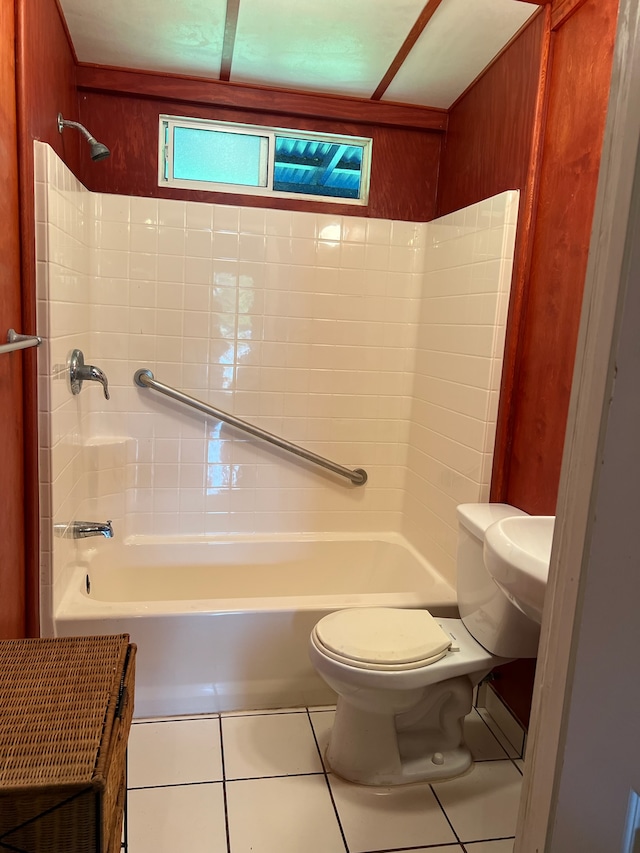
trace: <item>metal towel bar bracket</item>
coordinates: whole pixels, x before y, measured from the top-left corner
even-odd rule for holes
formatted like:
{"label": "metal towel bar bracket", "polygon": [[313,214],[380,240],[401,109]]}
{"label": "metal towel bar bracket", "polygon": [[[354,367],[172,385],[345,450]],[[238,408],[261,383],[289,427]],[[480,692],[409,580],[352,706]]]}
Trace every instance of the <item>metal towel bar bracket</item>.
{"label": "metal towel bar bracket", "polygon": [[7,338],[8,343],[0,345],[0,354],[13,352],[19,350],[39,346],[42,342],[42,338],[38,336],[23,335],[16,333],[14,329],[8,329]]}
{"label": "metal towel bar bracket", "polygon": [[153,373],[147,369],[139,369],[134,376],[135,385],[153,389],[177,401],[233,426],[333,472],[348,479],[355,485],[364,485],[368,478],[365,470],[360,468],[352,470],[336,463],[240,419],[228,413],[213,407],[182,392],[155,380]]}

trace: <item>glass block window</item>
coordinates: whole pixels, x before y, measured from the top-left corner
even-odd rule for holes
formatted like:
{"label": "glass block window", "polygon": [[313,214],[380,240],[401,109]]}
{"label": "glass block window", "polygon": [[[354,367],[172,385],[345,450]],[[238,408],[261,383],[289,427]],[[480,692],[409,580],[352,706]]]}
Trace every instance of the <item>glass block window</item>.
{"label": "glass block window", "polygon": [[159,184],[166,186],[287,197],[298,195],[329,201],[343,201],[363,205],[367,203],[372,139],[327,135],[168,116],[160,116]]}

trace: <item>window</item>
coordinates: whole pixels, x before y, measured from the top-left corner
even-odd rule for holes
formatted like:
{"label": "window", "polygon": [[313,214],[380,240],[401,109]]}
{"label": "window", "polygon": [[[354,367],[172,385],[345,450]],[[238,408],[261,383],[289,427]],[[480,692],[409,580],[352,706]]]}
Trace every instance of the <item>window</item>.
{"label": "window", "polygon": [[331,135],[167,116],[160,116],[159,184],[173,187],[288,197],[294,195],[327,201],[339,201],[362,205],[367,204],[372,139]]}

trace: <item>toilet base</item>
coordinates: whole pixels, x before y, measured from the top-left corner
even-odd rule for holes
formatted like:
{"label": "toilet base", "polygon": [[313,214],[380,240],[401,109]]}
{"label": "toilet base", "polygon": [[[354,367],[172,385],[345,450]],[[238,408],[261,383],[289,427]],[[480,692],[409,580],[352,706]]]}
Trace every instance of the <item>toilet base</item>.
{"label": "toilet base", "polygon": [[414,760],[406,763],[400,768],[399,772],[376,775],[376,777],[358,778],[343,775],[344,771],[342,767],[343,772],[333,766],[328,756],[328,749],[325,755],[325,763],[329,771],[349,782],[372,787],[390,787],[422,782],[430,782],[443,781],[457,777],[467,772],[474,764],[472,756],[466,745],[443,753],[435,753],[430,757]]}
{"label": "toilet base", "polygon": [[[358,696],[340,695],[326,756],[327,764],[338,776],[355,783],[372,786],[390,786],[452,778],[465,772],[472,766],[473,758],[463,739],[463,723],[472,706],[472,680],[466,676],[460,676],[416,691],[405,691],[394,714],[381,701],[374,711],[360,701]],[[384,691],[388,700],[390,691]]]}

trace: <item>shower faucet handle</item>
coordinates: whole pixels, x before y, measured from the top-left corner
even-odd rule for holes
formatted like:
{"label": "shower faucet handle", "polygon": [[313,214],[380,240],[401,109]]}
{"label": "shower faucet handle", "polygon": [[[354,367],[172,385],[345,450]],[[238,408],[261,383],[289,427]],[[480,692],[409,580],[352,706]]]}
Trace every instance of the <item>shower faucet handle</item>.
{"label": "shower faucet handle", "polygon": [[81,350],[75,348],[71,355],[69,368],[71,389],[73,395],[79,394],[82,389],[82,385],[83,381],[97,381],[102,385],[105,399],[110,400],[110,395],[108,389],[108,380],[106,374],[99,368],[93,365],[86,365],[84,361],[84,356]]}

